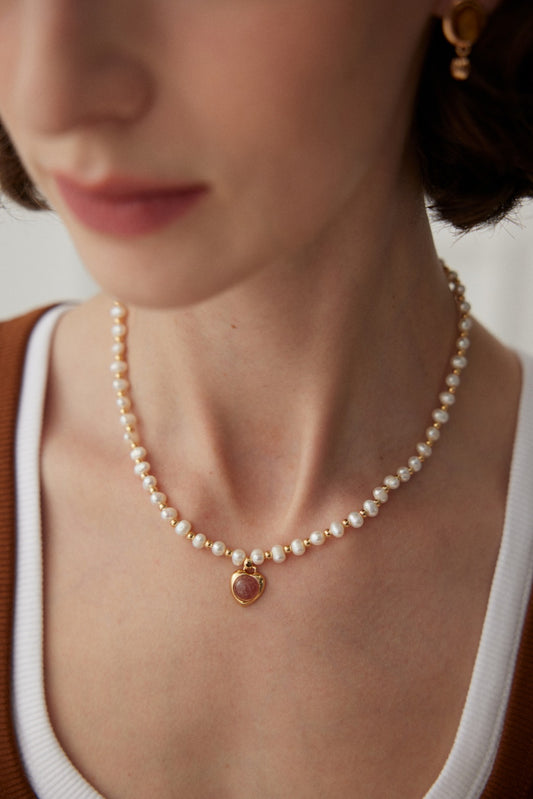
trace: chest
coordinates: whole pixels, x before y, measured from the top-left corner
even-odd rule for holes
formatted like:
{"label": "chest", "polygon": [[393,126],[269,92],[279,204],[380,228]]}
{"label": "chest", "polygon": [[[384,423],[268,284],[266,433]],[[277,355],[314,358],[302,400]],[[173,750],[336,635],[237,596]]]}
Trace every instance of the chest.
{"label": "chest", "polygon": [[387,535],[349,543],[341,561],[333,548],[303,563],[293,561],[269,570],[267,592],[255,606],[241,609],[228,594],[230,569],[188,548],[176,553],[174,542],[125,514],[119,535],[112,535],[105,522],[99,531],[94,519],[74,535],[59,513],[47,537],[45,598],[46,686],[52,721],[62,745],[84,776],[107,797],[237,797],[244,792],[272,797],[322,797],[342,792],[372,798],[421,796],[436,778],[451,747],[467,691],[488,594],[492,564],[472,564],[466,556],[459,565],[443,551],[431,554],[387,541]]}

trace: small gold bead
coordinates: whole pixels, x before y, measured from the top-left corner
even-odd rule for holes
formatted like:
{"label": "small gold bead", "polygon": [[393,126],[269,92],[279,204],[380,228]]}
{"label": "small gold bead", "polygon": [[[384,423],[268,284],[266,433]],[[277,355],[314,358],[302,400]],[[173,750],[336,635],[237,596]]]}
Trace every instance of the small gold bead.
{"label": "small gold bead", "polygon": [[176,519],[172,519],[171,518],[170,523],[172,527],[176,527],[178,525],[179,521],[179,520],[177,517]]}
{"label": "small gold bead", "polygon": [[192,540],[195,536],[195,535],[196,534],[191,531],[190,530],[187,534],[187,538],[188,540]]}
{"label": "small gold bead", "polygon": [[286,555],[287,554],[291,554],[291,548],[289,545],[285,545],[284,544],[283,549]]}
{"label": "small gold bead", "polygon": [[205,545],[206,548],[211,549],[213,545],[213,543],[210,539],[206,540]]}
{"label": "small gold bead", "polygon": [[305,539],[304,542],[305,547],[307,548],[311,547],[311,543],[310,539]]}
{"label": "small gold bead", "polygon": [[345,528],[348,528],[350,526],[349,522],[347,518],[346,518],[342,520],[342,523]]}
{"label": "small gold bead", "polygon": [[232,553],[232,550],[228,548],[227,547],[224,553],[224,556],[228,558],[231,557]]}
{"label": "small gold bead", "polygon": [[269,551],[265,551],[264,556],[266,557],[264,558],[268,560],[272,559],[272,553]]}

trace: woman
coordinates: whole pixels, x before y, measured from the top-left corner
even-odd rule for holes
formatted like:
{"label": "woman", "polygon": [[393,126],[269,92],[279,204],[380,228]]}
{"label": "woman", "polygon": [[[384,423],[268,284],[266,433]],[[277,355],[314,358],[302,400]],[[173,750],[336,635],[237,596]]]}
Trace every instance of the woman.
{"label": "woman", "polygon": [[[4,362],[14,361],[6,401],[17,413],[17,583],[11,588],[6,554],[5,641],[11,633],[11,590],[15,592],[12,709],[5,685],[3,790],[6,796],[73,797],[366,797],[525,797],[533,790],[531,689],[527,687],[533,636],[526,614],[532,571],[530,466],[532,363],[503,347],[471,319],[460,280],[443,269],[434,250],[424,205],[425,187],[445,217],[464,229],[499,217],[531,191],[531,90],[524,66],[531,57],[531,13],[525,0],[497,2],[315,0],[183,2],[22,0],[3,8],[0,25],[0,112],[5,129],[3,181],[25,204],[49,204],[61,217],[103,294],[84,304],[3,326]],[[32,330],[18,407],[13,398],[28,326]],[[15,501],[8,485],[4,505],[7,519]]]}

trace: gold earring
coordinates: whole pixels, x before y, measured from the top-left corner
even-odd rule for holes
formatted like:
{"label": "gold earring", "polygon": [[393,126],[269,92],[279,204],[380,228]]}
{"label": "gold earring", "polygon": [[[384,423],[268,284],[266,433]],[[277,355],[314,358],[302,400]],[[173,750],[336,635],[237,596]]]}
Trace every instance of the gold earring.
{"label": "gold earring", "polygon": [[456,57],[452,59],[450,66],[451,75],[457,80],[465,80],[469,77],[471,65],[469,58],[473,44],[478,40],[486,21],[486,12],[478,0],[454,0],[442,21],[443,33],[447,40],[455,47]]}

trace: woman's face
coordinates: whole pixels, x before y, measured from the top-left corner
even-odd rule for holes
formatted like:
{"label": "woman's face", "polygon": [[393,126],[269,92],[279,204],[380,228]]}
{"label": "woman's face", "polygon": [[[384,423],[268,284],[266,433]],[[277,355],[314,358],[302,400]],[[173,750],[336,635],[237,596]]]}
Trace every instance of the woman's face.
{"label": "woman's face", "polygon": [[31,177],[65,222],[86,265],[105,290],[135,304],[161,306],[185,304],[207,298],[274,262],[290,263],[329,230],[358,199],[377,165],[395,172],[403,150],[426,30],[432,9],[430,0],[173,0],[4,0],[0,6],[0,114]]}

